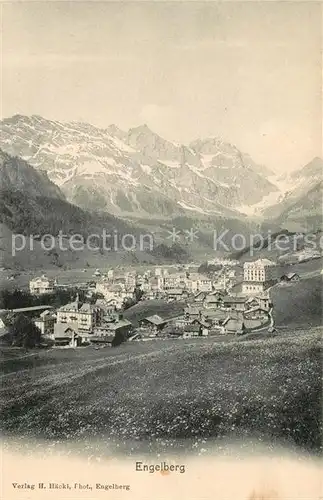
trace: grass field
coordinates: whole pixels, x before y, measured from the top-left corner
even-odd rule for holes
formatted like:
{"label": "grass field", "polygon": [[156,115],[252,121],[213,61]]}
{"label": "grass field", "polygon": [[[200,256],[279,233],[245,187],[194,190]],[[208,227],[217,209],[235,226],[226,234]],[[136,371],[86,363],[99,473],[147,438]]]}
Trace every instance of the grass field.
{"label": "grass field", "polygon": [[276,326],[293,327],[310,327],[322,325],[323,315],[322,286],[323,275],[307,278],[302,277],[299,282],[287,284],[279,284],[272,288],[270,293],[274,306],[274,310],[273,314]]}
{"label": "grass field", "polygon": [[321,383],[320,330],[314,329],[261,340],[235,340],[224,342],[209,339],[154,341],[126,344],[114,349],[93,350],[89,349],[40,351],[33,356],[6,358],[2,360],[1,411],[2,430],[5,436],[20,440],[45,439],[49,446],[58,446],[70,439],[85,453],[107,454],[118,450],[122,453],[131,454],[144,450],[157,452],[183,450],[201,454],[225,439],[241,439],[255,443],[271,442],[271,446],[284,443],[317,453],[321,443]]}

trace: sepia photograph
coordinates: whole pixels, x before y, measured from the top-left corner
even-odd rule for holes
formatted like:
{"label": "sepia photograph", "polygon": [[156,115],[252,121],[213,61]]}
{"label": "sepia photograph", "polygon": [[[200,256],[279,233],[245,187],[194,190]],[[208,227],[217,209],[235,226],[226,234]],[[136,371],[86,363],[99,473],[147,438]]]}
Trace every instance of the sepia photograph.
{"label": "sepia photograph", "polygon": [[128,498],[136,499],[297,500],[322,500],[322,289],[323,267],[322,196],[322,2],[282,1],[48,1],[1,1],[0,102],[0,397],[2,499],[6,500]]}

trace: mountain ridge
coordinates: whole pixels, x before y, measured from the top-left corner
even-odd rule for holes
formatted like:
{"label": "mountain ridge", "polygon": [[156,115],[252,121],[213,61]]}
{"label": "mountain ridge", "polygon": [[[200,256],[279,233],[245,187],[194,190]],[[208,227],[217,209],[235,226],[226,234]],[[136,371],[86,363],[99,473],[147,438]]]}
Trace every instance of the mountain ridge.
{"label": "mountain ridge", "polygon": [[191,145],[180,144],[165,139],[154,132],[146,125],[132,128],[127,132],[112,124],[104,129],[86,123],[76,122],[64,123],[43,118],[38,115],[27,116],[15,115],[0,122],[0,147],[10,154],[19,154],[37,169],[45,169],[50,179],[60,187],[69,201],[87,209],[106,210],[117,215],[128,214],[143,216],[174,216],[186,213],[213,215],[241,216],[238,208],[245,203],[255,203],[277,189],[267,178],[263,167],[253,162],[250,156],[240,152],[236,147],[219,139],[214,139],[213,150],[207,154],[205,140],[201,151],[195,150]]}

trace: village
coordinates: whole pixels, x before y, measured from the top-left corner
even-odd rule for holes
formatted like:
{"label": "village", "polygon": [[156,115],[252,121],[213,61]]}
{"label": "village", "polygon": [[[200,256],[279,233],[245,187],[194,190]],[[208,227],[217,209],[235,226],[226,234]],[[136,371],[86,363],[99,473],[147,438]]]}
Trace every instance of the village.
{"label": "village", "polygon": [[[93,273],[95,280],[79,286],[85,299],[80,300],[78,291],[72,301],[57,308],[44,305],[21,308],[11,311],[17,314],[32,314],[34,324],[40,330],[42,337],[50,341],[52,346],[58,348],[68,347],[93,346],[98,349],[127,341],[145,341],[155,339],[188,339],[194,337],[202,338],[221,335],[242,335],[252,332],[274,331],[273,306],[269,293],[270,288],[278,282],[294,282],[300,277],[295,273],[280,276],[279,267],[276,263],[267,259],[259,259],[239,266],[236,261],[210,262],[206,269],[202,269],[156,267],[141,273],[134,271],[123,272],[111,269],[104,273],[98,270]],[[31,296],[44,297],[68,285],[60,285],[57,280],[43,276],[32,278],[28,284]],[[136,317],[136,308],[144,303],[151,313],[143,317]],[[157,313],[154,304],[167,304],[167,313]],[[133,315],[128,313],[134,309]]]}

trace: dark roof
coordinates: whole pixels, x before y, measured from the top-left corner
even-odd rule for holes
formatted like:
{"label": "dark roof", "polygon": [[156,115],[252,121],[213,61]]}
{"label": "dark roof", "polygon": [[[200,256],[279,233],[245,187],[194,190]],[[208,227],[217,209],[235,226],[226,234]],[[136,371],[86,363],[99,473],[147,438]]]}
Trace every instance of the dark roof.
{"label": "dark roof", "polygon": [[200,330],[200,325],[186,325],[188,326],[184,327],[184,332],[199,332]]}
{"label": "dark roof", "polygon": [[54,307],[47,305],[42,305],[38,306],[34,306],[21,308],[12,309],[2,310],[0,312],[4,312],[8,311],[16,313],[20,313],[32,311],[44,310],[48,309],[52,309]]}
{"label": "dark roof", "polygon": [[289,280],[295,277],[299,278],[299,275],[297,273],[293,272],[285,274],[280,278],[283,279],[285,278]]}

